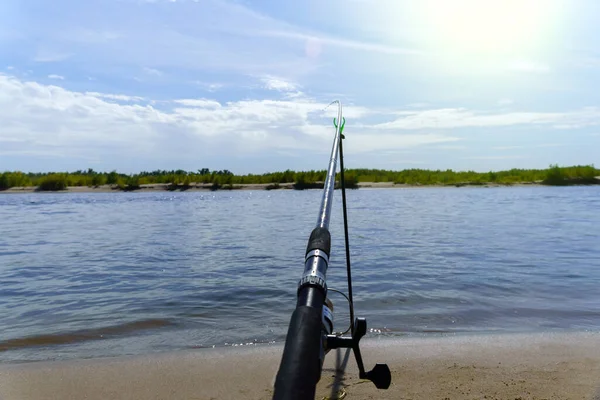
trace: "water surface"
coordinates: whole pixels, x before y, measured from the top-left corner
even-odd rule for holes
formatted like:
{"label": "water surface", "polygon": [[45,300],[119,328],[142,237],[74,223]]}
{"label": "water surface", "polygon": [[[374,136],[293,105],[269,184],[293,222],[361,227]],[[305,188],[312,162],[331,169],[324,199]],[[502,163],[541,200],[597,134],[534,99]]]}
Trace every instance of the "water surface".
{"label": "water surface", "polygon": [[[147,353],[180,349],[283,341],[295,300],[295,289],[303,267],[303,257],[307,239],[316,222],[321,192],[315,191],[238,191],[179,193],[0,194],[0,361],[19,361],[94,357]],[[598,187],[522,187],[494,188],[359,189],[348,193],[356,313],[368,317],[370,336],[447,335],[472,333],[599,330],[600,322],[600,191]],[[333,253],[328,278],[329,287],[345,289],[345,267],[340,193],[336,191],[332,221]],[[345,330],[348,321],[343,296],[330,294],[336,308],[336,330]]]}

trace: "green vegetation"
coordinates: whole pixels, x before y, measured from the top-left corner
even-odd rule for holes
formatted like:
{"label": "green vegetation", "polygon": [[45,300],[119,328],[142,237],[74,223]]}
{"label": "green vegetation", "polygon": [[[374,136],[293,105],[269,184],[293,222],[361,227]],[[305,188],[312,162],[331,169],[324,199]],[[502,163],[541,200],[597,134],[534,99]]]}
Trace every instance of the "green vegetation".
{"label": "green vegetation", "polygon": [[125,183],[120,182],[118,186],[123,190],[127,191],[131,191],[140,189],[140,178],[134,175],[127,178],[126,177]]}
{"label": "green vegetation", "polygon": [[357,189],[359,180],[358,181],[358,176],[356,172],[352,170],[345,170],[344,173],[344,183],[346,188],[353,189]]}
{"label": "green vegetation", "polygon": [[312,172],[299,172],[294,175],[294,183],[293,188],[297,190],[311,189],[316,188],[323,188],[324,186],[323,182],[326,178],[327,171],[323,171],[318,173]]}
{"label": "green vegetation", "polygon": [[[70,186],[84,186],[95,187],[107,184],[113,188],[128,191],[140,189],[142,185],[165,184],[168,190],[184,190],[199,186],[213,190],[234,189],[245,184],[265,184],[268,190],[279,189],[284,184],[290,184],[296,189],[322,188],[326,175],[326,170],[296,171],[290,170],[260,174],[235,175],[227,170],[214,171],[204,168],[196,171],[172,170],[159,170],[130,175],[122,174],[115,172],[97,172],[92,169],[75,171],[71,173],[36,173],[8,172],[0,173],[0,190],[5,190],[12,187],[33,186],[41,190],[63,190]],[[360,182],[392,182],[396,184],[419,185],[444,185],[453,186],[498,184],[507,185],[519,183],[542,183],[548,185],[592,184],[600,183],[595,177],[600,175],[600,171],[593,166],[583,166],[561,167],[552,164],[549,169],[513,169],[505,171],[487,172],[410,169],[399,171],[371,169],[352,169],[345,171],[345,182],[347,188],[356,188]],[[338,172],[337,177],[338,182],[340,177]]]}
{"label": "green vegetation", "polygon": [[14,187],[28,186],[32,186],[32,182],[29,175],[25,174],[21,172],[6,172],[1,174],[0,175],[0,190],[5,190]]}
{"label": "green vegetation", "polygon": [[393,182],[397,184],[420,185],[452,185],[457,186],[495,184],[508,185],[520,183],[540,183],[548,185],[587,184],[593,184],[600,183],[595,177],[600,175],[600,170],[590,166],[561,167],[553,165],[548,169],[514,169],[502,171],[482,173],[471,171],[462,171],[458,172],[450,170],[443,171],[439,170],[434,171],[430,170],[414,169],[399,171],[371,170],[365,169],[348,170],[358,176],[358,182]]}
{"label": "green vegetation", "polygon": [[66,190],[68,186],[68,178],[67,174],[51,174],[44,176],[39,180],[38,185],[38,190],[43,191],[55,191]]}
{"label": "green vegetation", "polygon": [[591,166],[577,166],[566,168],[562,168],[557,165],[552,165],[547,171],[543,183],[547,185],[563,186],[581,184],[595,184],[599,183],[595,177],[599,175],[598,170]]}

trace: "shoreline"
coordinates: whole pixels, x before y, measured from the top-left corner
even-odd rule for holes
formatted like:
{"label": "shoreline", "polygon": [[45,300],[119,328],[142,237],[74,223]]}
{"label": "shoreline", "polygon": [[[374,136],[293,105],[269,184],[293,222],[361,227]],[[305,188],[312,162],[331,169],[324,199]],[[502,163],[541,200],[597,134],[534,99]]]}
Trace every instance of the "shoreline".
{"label": "shoreline", "polygon": [[[283,183],[274,188],[272,184],[234,184],[230,186],[222,187],[214,189],[211,184],[192,184],[187,188],[179,187],[175,189],[170,188],[170,184],[153,184],[141,185],[139,189],[131,190],[126,190],[110,185],[104,185],[96,187],[84,186],[69,186],[66,190],[54,191],[43,191],[37,190],[37,187],[15,187],[1,191],[0,194],[23,194],[46,193],[117,193],[126,192],[138,193],[161,192],[198,192],[252,190],[256,191],[263,190],[295,190],[292,183]],[[426,185],[396,184],[392,182],[361,182],[357,184],[357,189],[415,189],[438,188],[487,188],[510,187],[538,187],[549,186],[539,183],[492,184],[460,184],[438,185]],[[322,190],[321,186],[316,188],[307,188],[299,190]]]}
{"label": "shoreline", "polygon": [[[370,369],[377,363],[387,363],[392,371],[392,386],[387,390],[377,390],[370,382],[359,379],[355,361],[351,352],[345,364],[346,351],[331,351],[327,356],[315,398],[332,397],[332,393],[346,394],[346,399],[484,399],[597,399],[600,392],[600,333],[573,333],[509,334],[431,338],[364,339],[361,348],[366,368]],[[282,345],[259,345],[249,347],[202,349],[152,355],[67,361],[50,361],[0,366],[0,397],[4,400],[67,399],[209,399],[214,398],[271,399],[273,381],[281,360]]]}

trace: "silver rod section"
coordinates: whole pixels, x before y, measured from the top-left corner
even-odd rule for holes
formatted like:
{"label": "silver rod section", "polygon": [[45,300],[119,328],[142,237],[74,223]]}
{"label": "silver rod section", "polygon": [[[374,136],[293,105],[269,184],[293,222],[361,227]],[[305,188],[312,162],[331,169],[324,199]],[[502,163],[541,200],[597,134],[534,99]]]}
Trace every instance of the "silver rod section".
{"label": "silver rod section", "polygon": [[329,223],[333,198],[333,194],[335,185],[335,178],[337,166],[337,162],[342,123],[343,122],[342,115],[342,106],[341,101],[337,100],[333,102],[338,104],[338,110],[337,125],[335,135],[331,152],[331,156],[326,179],[324,189],[317,225],[318,228],[329,228]]}

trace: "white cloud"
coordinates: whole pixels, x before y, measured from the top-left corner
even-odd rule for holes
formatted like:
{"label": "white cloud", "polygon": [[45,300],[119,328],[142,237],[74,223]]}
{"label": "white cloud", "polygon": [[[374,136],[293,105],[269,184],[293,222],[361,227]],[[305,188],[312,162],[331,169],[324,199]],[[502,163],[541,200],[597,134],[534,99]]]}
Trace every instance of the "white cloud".
{"label": "white cloud", "polygon": [[48,75],[49,80],[50,79],[59,80],[63,80],[65,79],[64,76],[53,74],[52,74]]}
{"label": "white cloud", "polygon": [[209,108],[220,108],[221,104],[217,101],[205,99],[182,99],[178,100],[174,100],[175,103],[183,105],[188,107]]}
{"label": "white cloud", "polygon": [[[149,157],[155,160],[188,158],[196,160],[200,154],[222,155],[229,157],[237,155],[266,154],[270,151],[287,151],[316,154],[329,152],[333,131],[330,118],[337,113],[333,106],[324,111],[327,105],[305,97],[285,100],[246,100],[223,103],[209,99],[181,99],[158,103],[167,107],[158,109],[147,99],[141,97],[93,92],[75,92],[56,86],[23,81],[15,77],[0,74],[0,118],[3,122],[0,139],[3,143],[3,154],[22,155],[26,152],[29,156],[42,155],[60,157],[71,154],[90,159],[111,159],[133,154],[137,157]],[[454,141],[458,138],[437,134],[413,134],[405,135],[347,128],[349,138],[347,151],[350,155],[383,149],[390,150]],[[345,108],[347,117],[369,114],[368,109],[351,105]]]}
{"label": "white cloud", "polygon": [[8,71],[13,70],[16,69],[12,66],[8,66],[7,65],[6,70],[10,70]]}
{"label": "white cloud", "polygon": [[192,83],[204,89],[209,92],[214,92],[225,87],[226,85],[222,83],[212,82],[194,81],[190,83]]}
{"label": "white cloud", "polygon": [[136,96],[132,96],[116,94],[109,94],[94,92],[86,92],[85,95],[103,99],[130,102],[139,102],[145,100],[143,97]]}
{"label": "white cloud", "polygon": [[284,79],[270,76],[268,76],[261,79],[266,89],[284,92],[288,92],[297,91],[297,85]]}
{"label": "white cloud", "polygon": [[[288,153],[303,154],[309,157],[320,154],[325,157],[330,150],[333,128],[331,120],[338,113],[335,105],[325,109],[329,104],[304,96],[285,98],[287,92],[272,92],[281,99],[249,99],[225,102],[209,98],[184,98],[172,100],[156,100],[132,95],[91,92],[75,92],[56,85],[45,85],[0,73],[0,120],[4,122],[0,137],[2,154],[61,157],[73,154],[86,159],[103,160],[107,168],[119,168],[121,160],[147,158],[154,165],[176,165],[182,160],[189,159],[192,165],[204,156],[227,160],[253,155],[267,159],[267,155]],[[396,152],[421,146],[438,151],[466,150],[460,155],[469,156],[461,135],[439,131],[434,128],[482,127],[505,126],[521,124],[545,125],[552,128],[561,124],[600,125],[600,108],[590,108],[558,113],[535,113],[523,112],[501,113],[479,112],[461,108],[430,110],[391,111],[348,104],[344,106],[344,114],[349,123],[345,130],[347,155],[365,155],[378,152]],[[375,163],[393,159],[378,153]],[[498,145],[494,150],[511,150],[519,147]],[[500,159],[495,155],[486,155],[487,159]]]}
{"label": "white cloud", "polygon": [[19,138],[26,142],[22,148],[16,147],[4,148],[5,153],[9,151],[18,152],[25,149],[65,154],[84,152],[94,154],[93,146],[98,149],[116,147],[130,144],[141,148],[146,141],[155,135],[153,124],[168,121],[168,117],[149,106],[131,105],[122,105],[105,101],[94,95],[69,91],[58,86],[44,85],[34,82],[25,82],[13,77],[0,74],[0,118],[3,122],[3,129],[0,133],[0,138]]}
{"label": "white cloud", "polygon": [[497,127],[517,125],[550,125],[554,128],[562,128],[566,123],[572,128],[579,128],[594,125],[600,125],[600,108],[594,107],[587,107],[582,109],[568,112],[557,112],[553,113],[533,112],[487,113],[477,112],[461,108],[453,108],[418,111],[405,111],[397,112],[401,117],[391,122],[382,123],[374,126],[379,129],[405,130],[438,128],[443,129],[463,127]]}

